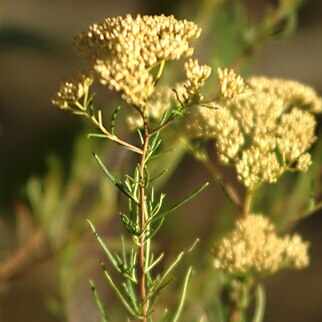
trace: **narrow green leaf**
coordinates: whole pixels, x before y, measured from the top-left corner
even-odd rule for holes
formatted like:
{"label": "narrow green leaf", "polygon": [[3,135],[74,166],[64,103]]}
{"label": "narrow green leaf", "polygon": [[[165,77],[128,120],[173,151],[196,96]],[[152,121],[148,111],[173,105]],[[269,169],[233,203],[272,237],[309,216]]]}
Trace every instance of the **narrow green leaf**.
{"label": "narrow green leaf", "polygon": [[89,224],[94,235],[100,245],[104,251],[110,261],[117,271],[121,273],[121,269],[120,269],[118,264],[116,260],[104,242],[100,237],[97,232],[94,226],[91,222],[91,221],[87,219],[88,224]]}
{"label": "narrow green leaf", "polygon": [[122,256],[123,264],[124,262],[127,266],[127,261],[126,252],[124,238],[122,234],[121,238],[121,242]]}
{"label": "narrow green leaf", "polygon": [[167,307],[164,311],[164,312],[160,320],[158,321],[163,322],[167,321],[168,310]]}
{"label": "narrow green leaf", "polygon": [[167,110],[165,110],[163,114],[161,119],[160,124],[162,126],[168,117],[169,113],[169,112],[168,108]]}
{"label": "narrow green leaf", "polygon": [[73,110],[71,110],[72,114],[79,116],[84,116],[88,114],[85,112]]}
{"label": "narrow green leaf", "polygon": [[150,142],[150,148],[154,147],[155,145],[159,144],[160,138],[160,132],[157,132],[153,134],[152,137],[151,141]]}
{"label": "narrow green leaf", "polygon": [[183,116],[184,113],[183,113],[181,109],[175,109],[171,111],[173,112],[172,113],[175,115],[179,116]]}
{"label": "narrow green leaf", "polygon": [[255,301],[256,299],[255,305],[255,309],[254,316],[252,322],[262,322],[264,318],[265,310],[265,300],[266,302],[265,291],[264,287],[262,284],[258,284],[255,291]]}
{"label": "narrow green leaf", "polygon": [[134,309],[134,310],[138,312],[139,310],[139,305],[140,307],[139,300],[133,288],[132,282],[128,281],[125,283],[124,281],[123,286]]}
{"label": "narrow green leaf", "polygon": [[170,266],[167,269],[160,277],[159,281],[156,284],[151,287],[150,292],[153,293],[163,282],[170,273],[178,264],[184,255],[189,252],[192,251],[195,246],[199,241],[199,239],[196,239],[192,246],[187,250],[181,251],[177,256]]}
{"label": "narrow green leaf", "polygon": [[99,316],[102,322],[107,322],[109,321],[104,309],[102,303],[94,285],[93,281],[91,279],[90,281],[90,287],[94,297],[95,302],[99,312]]}
{"label": "narrow green leaf", "polygon": [[111,122],[110,127],[112,135],[116,134],[115,133],[115,125],[118,114],[121,108],[121,106],[118,106],[113,113],[111,118]]}
{"label": "narrow green leaf", "polygon": [[163,259],[164,255],[164,253],[161,253],[149,266],[145,268],[145,273],[149,272],[150,271]]}
{"label": "narrow green leaf", "polygon": [[182,312],[186,297],[187,293],[187,288],[189,283],[191,279],[192,272],[192,267],[190,266],[186,274],[183,286],[183,288],[180,302],[174,317],[173,320],[173,322],[177,322]]}
{"label": "narrow green leaf", "polygon": [[167,210],[166,210],[160,214],[153,217],[151,217],[150,223],[154,222],[163,218],[171,213],[184,204],[193,198],[203,190],[209,185],[209,183],[205,183],[191,194],[182,200],[177,203]]}
{"label": "narrow green leaf", "polygon": [[86,109],[87,109],[91,106],[95,96],[96,96],[96,94],[94,91],[88,98],[86,102]]}
{"label": "narrow green leaf", "polygon": [[165,219],[166,218],[162,218],[159,222],[155,228],[151,229],[145,238],[145,240],[149,240],[153,238],[157,233],[160,229]]}
{"label": "narrow green leaf", "polygon": [[98,156],[94,153],[93,154],[94,156],[101,168],[106,175],[117,188],[125,195],[129,198],[133,200],[134,202],[138,204],[138,202],[134,196],[127,190],[125,186],[120,183],[107,169],[103,163]]}
{"label": "narrow green leaf", "polygon": [[141,144],[145,143],[144,142],[144,139],[141,131],[139,129],[137,130]]}
{"label": "narrow green leaf", "polygon": [[87,138],[109,138],[107,135],[98,133],[89,133],[87,136]]}
{"label": "narrow green leaf", "polygon": [[129,304],[126,299],[122,294],[107,271],[107,270],[103,263],[101,261],[100,263],[102,268],[105,276],[110,285],[115,292],[116,294],[119,298],[124,306],[128,311],[131,315],[136,317],[138,315],[135,311]]}
{"label": "narrow green leaf", "polygon": [[97,112],[97,119],[100,126],[103,126],[102,111],[99,109]]}
{"label": "narrow green leaf", "polygon": [[152,212],[151,212],[150,216],[153,216],[157,214],[160,210],[162,206],[164,199],[166,195],[163,193],[161,193],[159,200],[156,205],[152,208]]}
{"label": "narrow green leaf", "polygon": [[139,226],[125,215],[124,213],[120,212],[119,211],[119,215],[125,228],[129,234],[133,237],[134,236],[139,236],[141,233]]}

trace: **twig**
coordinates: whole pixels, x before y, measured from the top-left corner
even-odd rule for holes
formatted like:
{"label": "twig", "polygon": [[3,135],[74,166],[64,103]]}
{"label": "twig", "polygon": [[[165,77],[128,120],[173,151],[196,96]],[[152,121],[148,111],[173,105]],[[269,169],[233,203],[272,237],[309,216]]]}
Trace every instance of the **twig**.
{"label": "twig", "polygon": [[28,240],[25,244],[6,260],[0,264],[0,282],[8,280],[19,274],[21,270],[29,264],[31,264],[34,260],[34,256],[36,255],[40,256],[42,250],[46,245],[46,238],[42,230],[38,229]]}
{"label": "twig", "polygon": [[232,185],[224,179],[222,175],[219,171],[215,166],[208,158],[202,158],[201,161],[202,163],[211,174],[214,180],[218,183],[220,187],[227,197],[240,212],[243,212],[243,208],[241,200],[239,195]]}
{"label": "twig", "polygon": [[247,216],[251,211],[251,206],[253,194],[251,190],[247,190],[246,193],[244,201],[243,214],[245,216]]}

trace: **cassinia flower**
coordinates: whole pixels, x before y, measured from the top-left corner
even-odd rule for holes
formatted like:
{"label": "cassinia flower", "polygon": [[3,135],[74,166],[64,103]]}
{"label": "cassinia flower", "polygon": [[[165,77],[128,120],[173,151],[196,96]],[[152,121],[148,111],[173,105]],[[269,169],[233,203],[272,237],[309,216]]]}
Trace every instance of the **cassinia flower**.
{"label": "cassinia flower", "polygon": [[200,106],[192,113],[186,126],[188,134],[192,137],[201,138],[215,139],[216,145],[220,160],[225,164],[229,164],[235,167],[239,179],[248,189],[253,189],[262,182],[273,183],[280,177],[282,173],[290,169],[301,171],[306,171],[311,163],[310,156],[307,152],[316,139],[314,133],[316,125],[314,114],[322,112],[322,101],[311,88],[297,82],[277,79],[271,79],[263,77],[252,77],[246,81],[247,86],[236,76],[231,72],[220,71],[221,87],[221,95],[224,99],[219,102],[216,109],[211,109]]}
{"label": "cassinia flower", "polygon": [[188,42],[199,37],[201,30],[195,23],[184,20],[178,20],[171,16],[145,16],[137,15],[135,18],[130,15],[124,17],[108,18],[99,24],[94,24],[90,26],[88,31],[80,34],[75,40],[75,45],[78,50],[84,53],[88,61],[89,67],[96,72],[101,83],[108,86],[111,89],[122,92],[122,96],[128,103],[143,108],[154,90],[154,78],[152,70],[164,61],[173,60],[178,60],[192,55],[193,49]]}
{"label": "cassinia flower", "polygon": [[199,65],[198,59],[190,59],[184,64],[187,80],[183,85],[184,89],[182,94],[183,94],[185,100],[191,99],[196,102],[197,102],[203,99],[203,97],[200,92],[200,90],[205,84],[205,82],[209,77],[211,73],[211,67],[204,65]]}
{"label": "cassinia flower", "polygon": [[287,268],[300,269],[308,266],[309,260],[307,252],[309,246],[307,242],[303,242],[300,236],[296,234],[283,237],[278,237],[275,231],[274,225],[265,217],[259,214],[252,214],[236,221],[234,229],[229,233],[215,246],[214,255],[214,267],[236,277],[251,276],[256,277],[274,273],[279,270]]}
{"label": "cassinia flower", "polygon": [[240,75],[236,74],[234,70],[232,69],[226,68],[222,70],[223,69],[219,68],[217,70],[217,74],[219,79],[220,87],[220,97],[224,99],[230,99],[235,97],[240,94],[242,94],[245,90],[245,84],[244,80]]}
{"label": "cassinia flower", "polygon": [[52,100],[52,103],[63,109],[73,108],[76,103],[88,93],[89,88],[93,82],[93,78],[91,76],[79,73],[73,77],[62,81],[59,88]]}

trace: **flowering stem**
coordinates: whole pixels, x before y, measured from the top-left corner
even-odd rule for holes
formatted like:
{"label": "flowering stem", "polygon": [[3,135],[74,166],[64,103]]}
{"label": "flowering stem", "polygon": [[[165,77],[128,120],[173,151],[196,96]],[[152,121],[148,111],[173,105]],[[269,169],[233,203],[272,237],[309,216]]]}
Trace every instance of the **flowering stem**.
{"label": "flowering stem", "polygon": [[102,133],[106,135],[110,140],[115,142],[115,143],[124,147],[127,149],[139,154],[142,154],[142,150],[139,148],[127,142],[120,139],[116,136],[112,134],[97,120],[95,116],[91,116],[87,114],[86,114],[88,118],[90,118],[94,125],[100,129]]}
{"label": "flowering stem", "polygon": [[0,282],[2,282],[11,279],[20,274],[22,270],[31,265],[39,261],[43,258],[49,256],[50,252],[46,247],[48,246],[45,235],[43,231],[39,229],[35,231],[31,237],[26,241],[26,243],[11,256],[0,264]]}
{"label": "flowering stem", "polygon": [[146,181],[145,170],[148,148],[149,143],[150,135],[148,131],[148,126],[145,118],[143,114],[142,116],[144,124],[143,142],[142,153],[140,159],[140,165],[139,169],[140,173],[140,189],[139,187],[140,195],[139,201],[140,219],[140,225],[141,235],[139,239],[138,256],[138,264],[139,286],[139,291],[142,307],[142,311],[143,321],[147,322],[147,311],[146,290],[145,267],[145,235],[144,231],[146,223],[146,209],[145,192],[147,183]]}
{"label": "flowering stem", "polygon": [[245,217],[250,213],[251,209],[252,199],[253,195],[252,190],[247,190],[244,202],[243,215]]}
{"label": "flowering stem", "polygon": [[242,213],[243,213],[243,205],[240,197],[238,193],[230,183],[225,180],[220,172],[212,162],[210,161],[207,153],[203,153],[201,158],[196,152],[192,146],[190,146],[188,142],[184,140],[187,146],[188,151],[195,157],[195,159],[202,163],[207,170],[208,170],[212,177],[215,182],[219,184],[220,187],[226,196],[236,208],[237,209]]}
{"label": "flowering stem", "polygon": [[178,115],[176,114],[171,115],[163,124],[162,124],[154,129],[153,128],[150,132],[150,135],[152,135],[162,130],[172,123],[177,117]]}
{"label": "flowering stem", "polygon": [[[75,102],[75,107],[78,109],[77,114],[83,116],[84,116],[91,120],[94,125],[110,140],[126,148],[127,149],[139,154],[142,154],[142,150],[139,148],[119,138],[115,135],[107,130],[103,124],[102,119],[102,115],[101,110],[98,110],[98,117],[97,117],[91,112],[87,110],[87,103],[88,93],[86,92],[83,105],[79,102]],[[74,110],[70,108],[69,110],[73,111]]]}
{"label": "flowering stem", "polygon": [[251,289],[253,285],[252,281],[248,281],[238,290],[238,294],[239,293],[237,298],[232,299],[232,302],[230,316],[229,322],[240,322],[245,321],[245,317],[247,309],[249,305],[249,300]]}
{"label": "flowering stem", "polygon": [[222,176],[218,169],[210,162],[208,158],[202,158],[201,162],[203,163],[206,168],[211,174],[214,179],[219,185],[222,190],[228,198],[233,204],[241,213],[243,212],[243,208],[242,203],[240,199],[240,197],[237,192]]}
{"label": "flowering stem", "polygon": [[242,312],[240,308],[236,306],[234,307],[233,308],[231,314],[230,322],[238,322],[240,321]]}

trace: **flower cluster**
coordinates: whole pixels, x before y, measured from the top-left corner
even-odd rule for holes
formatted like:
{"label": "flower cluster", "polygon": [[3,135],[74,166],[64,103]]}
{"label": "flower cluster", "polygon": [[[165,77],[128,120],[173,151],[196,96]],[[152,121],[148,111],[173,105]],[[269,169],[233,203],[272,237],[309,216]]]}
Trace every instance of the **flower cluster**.
{"label": "flower cluster", "polygon": [[220,97],[224,99],[229,99],[233,98],[238,95],[242,94],[245,90],[245,84],[244,80],[240,75],[236,74],[234,70],[229,68],[225,68],[225,69],[218,68],[217,73],[220,85]]}
{"label": "flower cluster", "polygon": [[315,121],[314,116],[306,111],[301,110],[297,108],[294,108],[288,113],[281,116],[280,123],[277,129],[277,136],[278,134],[277,144],[278,148],[282,155],[285,160],[289,163],[293,162],[306,151],[308,145],[310,145],[314,142],[315,138],[314,133]]}
{"label": "flower cluster", "polygon": [[197,102],[203,99],[202,93],[201,95],[200,90],[205,84],[205,82],[209,77],[211,73],[211,67],[207,65],[199,65],[198,59],[190,59],[184,64],[187,80],[183,85],[185,94],[183,94],[185,99],[191,99]]}
{"label": "flower cluster", "polygon": [[[312,145],[315,139],[314,133],[316,125],[314,114],[322,111],[322,101],[310,87],[291,81],[258,77],[254,77],[247,80],[247,90],[241,81],[236,82],[241,86],[230,86],[228,79],[224,80],[223,72],[220,72],[222,81],[221,94],[225,99],[221,100],[219,108],[213,109],[198,107],[192,114],[187,125],[188,133],[193,137],[214,138],[220,159],[223,163],[234,165],[239,179],[248,189],[253,189],[262,182],[274,183],[284,171],[291,170],[306,171],[311,163],[310,156],[307,151]],[[240,79],[235,76],[230,76],[234,79]],[[236,92],[232,93],[234,87]]]}
{"label": "flower cluster", "polygon": [[75,45],[78,50],[85,53],[90,67],[99,77],[101,83],[108,86],[111,89],[121,92],[123,98],[130,104],[140,107],[144,107],[148,98],[152,95],[154,88],[155,82],[152,71],[156,67],[162,62],[170,60],[178,60],[185,57],[191,56],[193,52],[193,48],[189,46],[189,41],[199,37],[201,30],[195,23],[184,20],[178,20],[171,16],[139,16],[134,17],[128,15],[124,17],[108,18],[99,24],[94,24],[90,26],[88,31],[80,34],[75,40]]}
{"label": "flower cluster", "polygon": [[66,109],[71,108],[82,98],[88,94],[89,88],[93,82],[93,78],[91,76],[79,73],[75,76],[61,82],[59,89],[56,93],[52,100],[52,104],[56,105],[62,109]]}
{"label": "flower cluster", "polygon": [[232,275],[236,277],[241,277],[246,275],[257,276],[264,276],[285,268],[301,269],[308,266],[309,258],[307,253],[308,249],[308,243],[302,241],[301,237],[296,234],[292,236],[278,237],[274,226],[269,219],[259,214],[252,214],[236,221],[234,229],[224,237],[214,249],[214,267]]}
{"label": "flower cluster", "polygon": [[260,147],[256,146],[251,146],[250,148],[245,150],[241,152],[241,157],[236,160],[236,164],[237,178],[247,187],[253,188],[254,185],[260,182],[265,182],[272,183],[276,181],[281,174],[283,170],[274,152],[268,152],[264,153]]}
{"label": "flower cluster", "polygon": [[288,80],[286,81],[281,79],[275,78],[269,78],[261,76],[256,77],[251,77],[246,81],[249,85],[256,89],[280,98],[287,104],[291,107],[292,106],[298,107],[302,109],[310,111],[312,113],[322,113],[322,102],[321,98],[317,95],[316,91],[312,88],[296,81]]}

